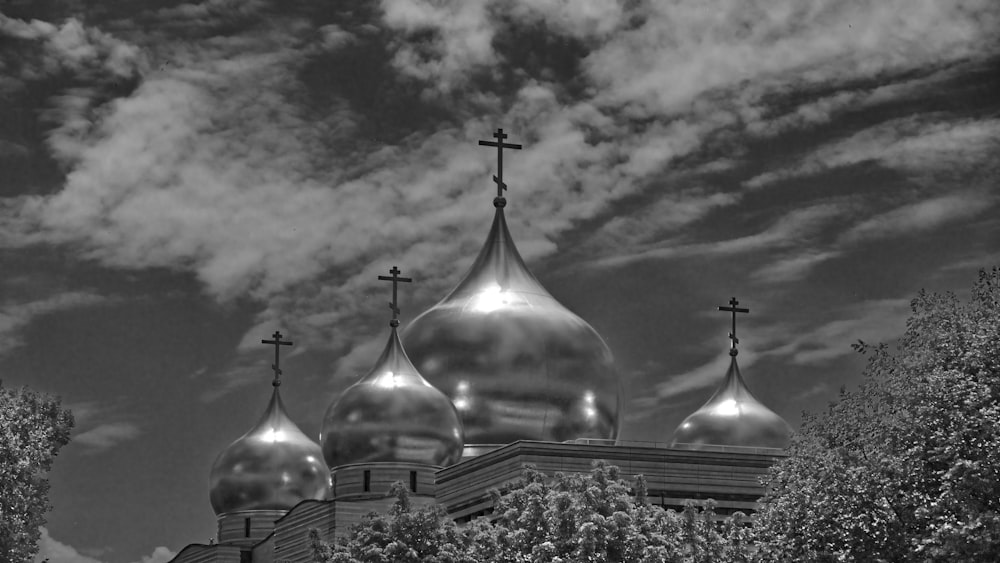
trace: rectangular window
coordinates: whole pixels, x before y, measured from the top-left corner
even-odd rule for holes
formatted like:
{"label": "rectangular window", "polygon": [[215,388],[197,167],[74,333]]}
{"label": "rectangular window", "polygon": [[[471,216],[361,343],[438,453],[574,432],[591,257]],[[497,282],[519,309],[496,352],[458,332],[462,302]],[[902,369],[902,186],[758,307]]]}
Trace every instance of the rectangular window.
{"label": "rectangular window", "polygon": [[363,475],[363,492],[369,492],[370,490],[371,478],[371,474],[370,470],[364,470]]}
{"label": "rectangular window", "polygon": [[244,527],[245,537],[250,537],[251,524],[251,520],[248,516],[246,519],[245,517]]}
{"label": "rectangular window", "polygon": [[410,490],[415,493],[417,489],[417,471],[410,471]]}

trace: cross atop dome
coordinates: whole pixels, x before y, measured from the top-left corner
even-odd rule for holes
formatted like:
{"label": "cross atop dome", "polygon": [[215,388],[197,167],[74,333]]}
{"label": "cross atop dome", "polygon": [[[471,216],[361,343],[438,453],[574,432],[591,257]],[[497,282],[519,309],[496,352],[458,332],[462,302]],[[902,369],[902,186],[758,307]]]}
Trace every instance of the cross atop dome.
{"label": "cross atop dome", "polygon": [[282,339],[283,335],[277,330],[272,336],[273,340],[262,340],[262,344],[267,344],[274,345],[275,349],[275,360],[272,368],[274,372],[274,379],[272,384],[275,388],[281,385],[280,376],[282,372],[279,366],[280,365],[279,352],[280,346],[291,346],[294,344],[290,341],[283,341]]}
{"label": "cross atop dome", "polygon": [[749,309],[736,307],[740,302],[733,296],[729,302],[730,307],[720,306],[717,308],[721,311],[732,312],[732,329],[728,337],[732,340],[730,352],[729,352],[731,356],[735,356],[738,354],[737,345],[740,342],[736,335],[736,313],[749,313]]}
{"label": "cross atop dome", "polygon": [[487,141],[481,140],[477,142],[481,146],[497,147],[498,170],[497,175],[493,175],[493,180],[497,185],[497,196],[494,200],[494,206],[500,208],[507,204],[502,192],[508,188],[503,181],[503,163],[502,152],[504,148],[518,150],[522,149],[522,144],[506,143],[503,141],[509,136],[499,127],[493,136],[497,141]]}
{"label": "cross atop dome", "polygon": [[405,282],[407,283],[412,282],[412,278],[398,277],[401,272],[395,265],[389,270],[391,276],[378,275],[378,279],[382,281],[392,281],[393,286],[392,301],[388,304],[393,313],[393,316],[390,322],[390,326],[395,327],[399,326],[398,316],[400,312],[398,305],[397,294],[398,282]]}

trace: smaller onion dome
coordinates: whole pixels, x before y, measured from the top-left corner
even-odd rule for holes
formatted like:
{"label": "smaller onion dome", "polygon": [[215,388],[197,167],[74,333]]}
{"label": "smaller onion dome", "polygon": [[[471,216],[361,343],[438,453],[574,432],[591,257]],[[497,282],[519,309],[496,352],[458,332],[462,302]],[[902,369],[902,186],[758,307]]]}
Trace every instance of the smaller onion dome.
{"label": "smaller onion dome", "polygon": [[328,498],[330,490],[330,474],[322,460],[322,452],[319,446],[301,431],[287,415],[279,394],[277,379],[271,399],[263,415],[253,428],[222,451],[213,465],[210,476],[210,500],[216,515],[249,510],[289,510],[304,499],[322,500]]}
{"label": "smaller onion dome", "polygon": [[369,462],[413,462],[445,467],[459,461],[463,452],[464,435],[457,411],[449,398],[425,380],[409,360],[400,342],[397,332],[398,321],[393,319],[390,336],[383,352],[370,372],[347,390],[327,409],[322,428],[321,441],[324,458],[331,469],[342,465]]}
{"label": "smaller onion dome", "polygon": [[672,446],[683,444],[691,446],[712,445],[779,448],[787,448],[792,430],[784,419],[757,400],[745,384],[738,367],[735,354],[731,353],[731,363],[723,383],[706,403],[682,422],[673,435]]}

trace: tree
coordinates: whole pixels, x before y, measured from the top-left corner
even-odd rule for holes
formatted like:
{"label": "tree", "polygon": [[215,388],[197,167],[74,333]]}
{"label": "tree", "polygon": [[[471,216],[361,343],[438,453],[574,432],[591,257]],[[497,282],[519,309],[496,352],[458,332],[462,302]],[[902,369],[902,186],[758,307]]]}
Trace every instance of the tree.
{"label": "tree", "polygon": [[857,344],[856,349],[870,356],[863,383],[857,391],[841,393],[841,399],[820,416],[807,416],[792,443],[788,458],[775,465],[769,476],[769,489],[757,518],[756,532],[765,561],[1000,561],[1000,269],[989,272],[981,271],[969,303],[963,304],[952,294],[941,295],[922,292],[912,301],[912,315],[895,352],[885,345]]}
{"label": "tree", "polygon": [[398,498],[386,516],[372,512],[353,530],[349,539],[336,545],[331,545],[321,540],[315,529],[310,531],[315,561],[327,563],[349,563],[354,562],[377,563],[471,563],[475,561],[464,555],[469,544],[468,538],[446,514],[440,505],[415,509],[411,505],[408,489],[399,481],[390,487],[390,495]]}
{"label": "tree", "polygon": [[14,389],[3,388],[0,381],[0,561],[30,561],[38,550],[39,527],[45,523],[44,513],[49,510],[47,473],[60,448],[68,443],[73,421],[71,413],[61,408],[59,399],[35,392],[25,387]]}
{"label": "tree", "polygon": [[597,461],[590,475],[560,474],[550,477],[527,466],[521,479],[499,491],[493,491],[496,520],[481,518],[460,529],[439,506],[412,510],[405,487],[398,483],[393,490],[398,499],[388,516],[369,515],[344,542],[332,546],[323,542],[313,533],[315,559],[322,563],[410,561],[434,561],[443,563],[514,562],[554,563],[565,562],[704,562],[741,563],[748,561],[747,530],[738,516],[719,526],[710,502],[704,510],[689,502],[681,514],[647,504],[645,482],[640,476],[632,488],[620,477],[618,468]]}

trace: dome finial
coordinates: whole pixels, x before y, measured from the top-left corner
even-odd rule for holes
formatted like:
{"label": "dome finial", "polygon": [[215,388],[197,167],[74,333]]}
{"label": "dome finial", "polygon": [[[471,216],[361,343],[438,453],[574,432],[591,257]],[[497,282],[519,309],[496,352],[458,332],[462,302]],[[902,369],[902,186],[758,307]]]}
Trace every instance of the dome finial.
{"label": "dome finial", "polygon": [[729,354],[735,357],[738,353],[737,344],[740,342],[736,335],[736,313],[749,313],[749,308],[738,308],[739,301],[733,296],[729,302],[730,307],[720,306],[717,308],[721,311],[732,312],[732,329],[729,336],[732,342]]}
{"label": "dome finial", "polygon": [[272,366],[274,373],[274,379],[272,383],[273,387],[277,387],[281,385],[280,376],[282,373],[280,366],[279,350],[281,345],[290,346],[294,344],[290,341],[282,341],[283,335],[277,330],[273,335],[274,340],[262,340],[262,344],[267,344],[274,345],[275,349],[275,360]]}
{"label": "dome finial", "polygon": [[392,275],[392,277],[379,275],[377,279],[384,281],[392,281],[393,285],[392,301],[388,304],[393,313],[393,317],[390,321],[390,326],[395,328],[399,326],[398,316],[400,312],[398,305],[397,294],[398,282],[413,282],[412,278],[406,278],[397,276],[402,272],[395,265],[389,271]]}
{"label": "dome finial", "polygon": [[498,141],[485,141],[481,140],[477,143],[481,146],[497,147],[498,169],[498,174],[493,176],[493,180],[497,185],[497,196],[494,200],[494,206],[498,208],[502,208],[507,204],[502,192],[508,188],[503,181],[503,163],[502,152],[504,148],[520,150],[523,145],[503,142],[509,136],[504,133],[502,128],[498,128],[493,137]]}

